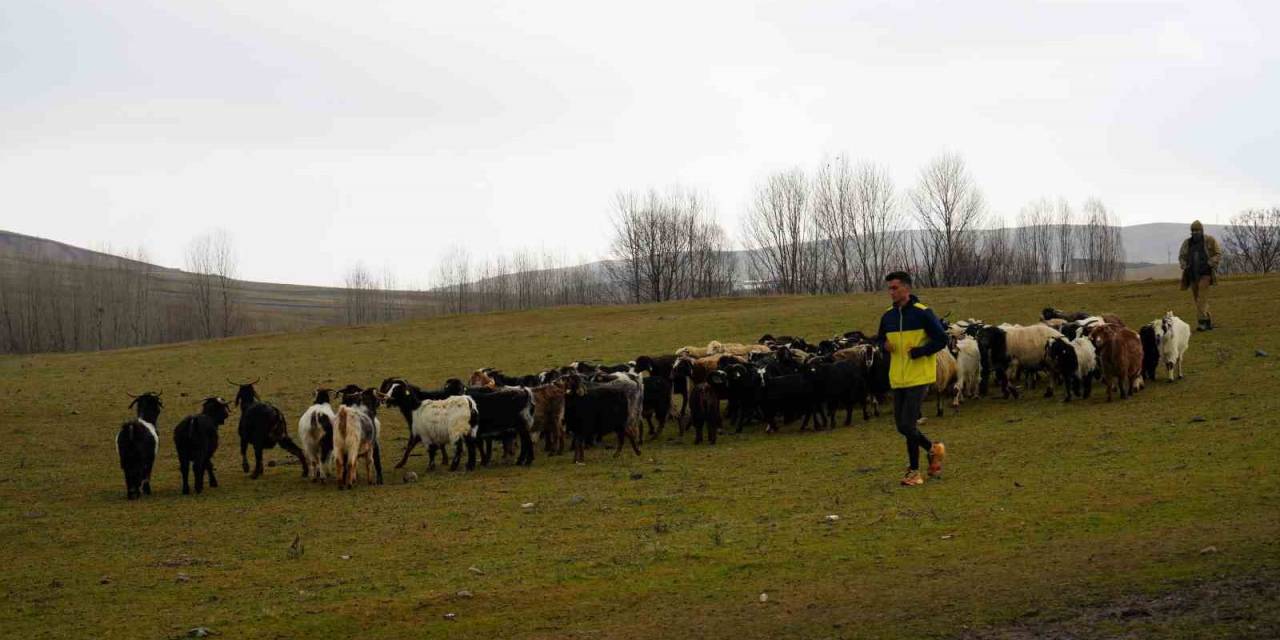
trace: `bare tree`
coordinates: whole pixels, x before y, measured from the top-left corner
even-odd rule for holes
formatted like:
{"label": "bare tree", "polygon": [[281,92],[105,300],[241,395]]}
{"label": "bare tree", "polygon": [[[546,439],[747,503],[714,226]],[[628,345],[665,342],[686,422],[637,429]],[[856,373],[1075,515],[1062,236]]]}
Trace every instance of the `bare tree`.
{"label": "bare tree", "polygon": [[861,244],[859,237],[858,186],[847,159],[841,156],[823,163],[813,180],[813,214],[817,240],[824,248],[829,260],[830,290],[846,293],[854,291],[857,284],[856,272],[858,259],[857,251]]}
{"label": "bare tree", "polygon": [[782,293],[812,292],[815,287],[814,267],[816,234],[811,213],[810,185],[799,168],[770,175],[758,189],[744,220],[744,234],[751,261],[751,272],[760,289]]}
{"label": "bare tree", "polygon": [[1121,234],[1114,216],[1099,199],[1088,199],[1083,208],[1085,219],[1081,234],[1081,248],[1083,255],[1082,270],[1089,280],[1096,281],[1121,280],[1124,276],[1125,256]]}
{"label": "bare tree", "polygon": [[1230,271],[1250,273],[1270,273],[1280,270],[1280,206],[1264,209],[1250,209],[1233,216],[1225,231],[1223,240],[1225,259]]}
{"label": "bare tree", "polygon": [[887,171],[870,163],[863,163],[855,170],[853,178],[856,197],[854,210],[855,220],[853,239],[855,246],[854,252],[858,260],[862,291],[875,291],[881,286],[883,276],[891,270],[890,264],[902,264],[903,256],[901,219],[898,212],[898,201],[893,183]]}
{"label": "bare tree", "polygon": [[975,285],[973,262],[976,258],[976,231],[981,228],[986,210],[985,200],[970,175],[962,158],[958,154],[946,153],[936,158],[922,170],[918,184],[910,195],[916,218],[921,227],[916,246],[928,285],[937,286]]}
{"label": "bare tree", "polygon": [[238,331],[237,296],[235,278],[237,271],[237,256],[231,236],[225,230],[219,229],[196,237],[188,244],[185,255],[186,269],[189,273],[189,295],[196,322],[203,337],[226,336],[233,335]]}
{"label": "bare tree", "polygon": [[1056,270],[1060,282],[1069,282],[1074,280],[1077,239],[1076,223],[1074,213],[1066,198],[1059,198],[1056,209],[1056,255],[1057,259]]}

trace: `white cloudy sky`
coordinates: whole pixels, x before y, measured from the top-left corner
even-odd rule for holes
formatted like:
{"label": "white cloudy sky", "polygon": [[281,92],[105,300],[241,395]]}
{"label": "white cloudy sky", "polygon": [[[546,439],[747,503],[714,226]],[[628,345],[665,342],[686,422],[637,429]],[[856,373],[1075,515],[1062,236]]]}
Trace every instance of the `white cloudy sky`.
{"label": "white cloudy sky", "polygon": [[0,4],[0,228],[87,246],[144,244],[155,261],[178,267],[188,238],[218,226],[230,230],[242,255],[241,274],[251,279],[334,285],[357,257],[373,268],[390,267],[407,283],[422,279],[445,248],[457,244],[483,255],[527,245],[594,259],[607,243],[609,203],[616,190],[682,184],[704,191],[732,233],[755,183],[770,172],[839,153],[884,164],[905,188],[923,163],[944,149],[962,153],[996,213],[1012,217],[1024,202],[1041,196],[1100,197],[1127,223],[1225,219],[1243,207],[1280,204],[1280,37],[1280,3],[1184,2],[578,2],[210,2],[9,0]]}

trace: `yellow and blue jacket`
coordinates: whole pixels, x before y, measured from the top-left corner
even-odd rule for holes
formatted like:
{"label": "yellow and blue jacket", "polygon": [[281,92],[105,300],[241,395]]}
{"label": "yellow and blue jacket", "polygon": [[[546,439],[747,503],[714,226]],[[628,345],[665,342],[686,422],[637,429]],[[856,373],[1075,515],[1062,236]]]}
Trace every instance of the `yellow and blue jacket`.
{"label": "yellow and blue jacket", "polygon": [[889,381],[892,388],[905,388],[935,383],[936,377],[936,353],[946,346],[947,338],[944,328],[932,310],[920,302],[913,294],[902,308],[894,306],[887,309],[881,319],[878,332],[882,345],[891,343],[893,351],[889,355]]}

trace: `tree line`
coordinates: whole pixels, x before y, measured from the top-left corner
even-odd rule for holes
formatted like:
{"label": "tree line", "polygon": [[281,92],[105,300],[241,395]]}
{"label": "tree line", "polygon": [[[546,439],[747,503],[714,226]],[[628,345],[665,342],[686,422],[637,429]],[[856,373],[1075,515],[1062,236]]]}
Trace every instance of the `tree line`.
{"label": "tree line", "polygon": [[[968,286],[1116,280],[1124,277],[1125,255],[1116,215],[1097,199],[1088,199],[1077,208],[1063,198],[1034,200],[1023,206],[1010,223],[989,209],[981,189],[958,154],[943,153],[924,165],[913,184],[900,189],[883,166],[835,156],[808,171],[797,166],[762,177],[738,220],[738,243],[726,231],[707,196],[687,187],[618,192],[610,207],[611,236],[601,263],[528,248],[478,259],[460,245],[447,250],[419,286],[402,288],[389,268],[376,273],[360,262],[347,268],[339,293],[319,323],[361,325],[435,315],[530,309],[547,306],[653,302],[732,295],[835,294],[878,290],[884,273],[900,269],[912,272],[922,286]],[[247,311],[234,240],[219,229],[194,237],[186,246],[182,274],[150,265],[142,248],[72,262],[34,248],[5,257],[0,280],[0,353],[107,349],[308,326]],[[1223,238],[1223,273],[1280,271],[1280,207],[1246,210],[1232,218]]]}

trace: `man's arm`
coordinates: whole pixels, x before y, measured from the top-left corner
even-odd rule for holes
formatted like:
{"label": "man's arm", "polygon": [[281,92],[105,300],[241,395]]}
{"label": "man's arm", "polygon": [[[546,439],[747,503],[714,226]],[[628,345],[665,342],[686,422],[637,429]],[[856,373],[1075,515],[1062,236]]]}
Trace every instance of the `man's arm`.
{"label": "man's arm", "polygon": [[947,337],[945,331],[932,309],[925,309],[921,311],[925,316],[925,325],[924,329],[929,339],[925,344],[912,348],[909,354],[911,358],[916,358],[929,356],[939,351],[947,345]]}
{"label": "man's arm", "polygon": [[1221,255],[1220,247],[1215,237],[1206,235],[1205,238],[1206,253],[1209,265],[1211,269],[1217,269],[1220,261]]}
{"label": "man's arm", "polygon": [[1180,247],[1179,256],[1179,264],[1181,269],[1185,271],[1188,267],[1188,258],[1189,242],[1188,240],[1184,240]]}

